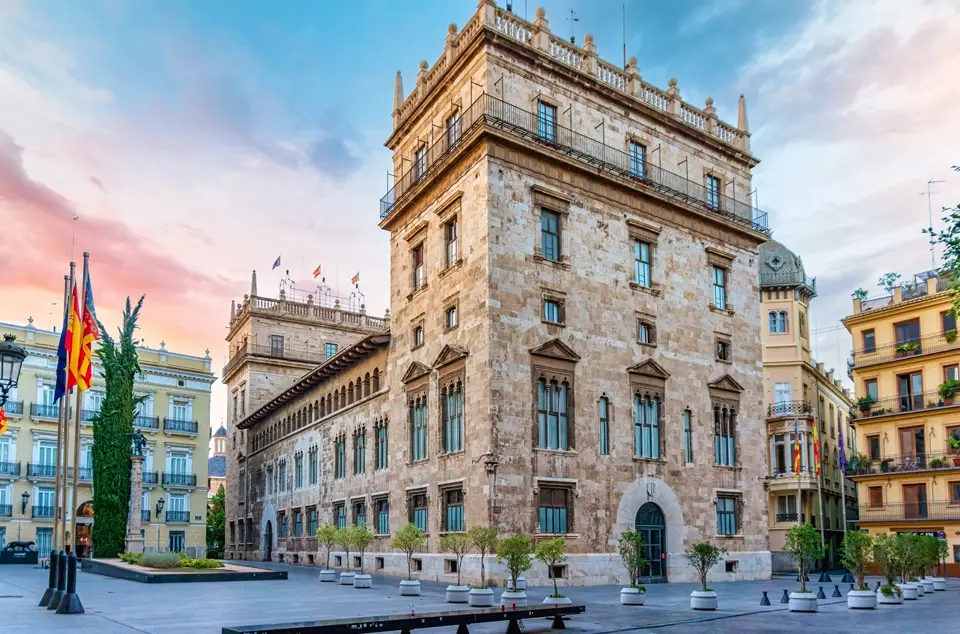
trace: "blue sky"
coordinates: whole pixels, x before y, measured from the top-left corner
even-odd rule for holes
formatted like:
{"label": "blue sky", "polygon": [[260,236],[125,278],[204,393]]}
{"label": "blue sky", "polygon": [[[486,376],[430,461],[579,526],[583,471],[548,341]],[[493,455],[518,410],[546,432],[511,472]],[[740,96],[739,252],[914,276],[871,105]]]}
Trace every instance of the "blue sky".
{"label": "blue sky", "polygon": [[[197,354],[209,346],[218,364],[226,354],[223,339],[230,301],[248,290],[250,269],[259,269],[261,292],[276,293],[280,276],[268,268],[279,253],[294,278],[305,281],[320,263],[332,285],[344,288],[358,269],[370,313],[382,314],[388,303],[388,237],[377,228],[378,198],[386,192],[394,74],[401,69],[409,92],[420,60],[435,61],[442,52],[448,22],[462,26],[476,10],[476,1],[305,1],[0,0],[0,224],[20,241],[0,241],[0,284],[6,299],[0,320],[14,322],[47,315],[69,252],[72,214],[76,213],[76,248],[92,251],[98,299],[107,318],[127,294],[147,292],[143,332],[147,342]],[[877,277],[890,269],[908,275],[929,268],[929,256],[919,229],[927,224],[926,200],[919,196],[929,177],[946,181],[935,188],[934,208],[960,201],[960,176],[948,168],[960,161],[960,119],[953,114],[960,99],[960,7],[955,0],[675,0],[626,2],[627,56],[637,56],[644,80],[663,87],[675,76],[684,99],[696,105],[713,96],[720,118],[735,123],[738,94],[746,94],[755,153],[762,161],[753,174],[761,209],[769,213],[775,236],[800,254],[820,285],[813,311],[818,356],[839,370],[850,344],[836,322],[850,310],[849,293],[859,285],[874,290]],[[573,7],[577,41],[592,32],[602,58],[622,63],[622,2],[602,0],[515,1],[513,11],[532,20],[536,6],[545,6],[552,32],[569,37]]]}

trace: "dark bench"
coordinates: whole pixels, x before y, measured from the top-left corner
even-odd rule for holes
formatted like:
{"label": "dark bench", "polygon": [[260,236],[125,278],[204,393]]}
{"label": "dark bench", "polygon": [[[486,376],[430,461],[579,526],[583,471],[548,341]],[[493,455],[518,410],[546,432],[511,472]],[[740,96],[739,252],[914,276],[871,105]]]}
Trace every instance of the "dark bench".
{"label": "dark bench", "polygon": [[468,634],[468,625],[491,622],[508,621],[507,634],[522,634],[517,621],[527,618],[553,618],[552,629],[566,629],[561,616],[585,613],[584,605],[536,605],[519,608],[488,608],[471,610],[378,616],[257,625],[222,627],[222,634],[361,634],[379,632],[399,631],[403,634],[410,634],[411,630],[458,625],[457,634]]}

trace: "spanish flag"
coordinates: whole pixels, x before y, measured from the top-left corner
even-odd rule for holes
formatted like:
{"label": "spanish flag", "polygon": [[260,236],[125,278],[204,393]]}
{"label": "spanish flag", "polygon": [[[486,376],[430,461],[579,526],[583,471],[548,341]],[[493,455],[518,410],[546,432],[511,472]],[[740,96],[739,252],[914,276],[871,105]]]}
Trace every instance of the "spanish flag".
{"label": "spanish flag", "polygon": [[793,464],[795,474],[799,476],[801,472],[801,450],[800,437],[798,429],[798,422],[795,417],[794,428],[794,441]]}
{"label": "spanish flag", "polygon": [[82,330],[81,343],[79,352],[77,381],[79,391],[85,391],[91,387],[93,378],[92,374],[92,358],[93,354],[92,345],[93,341],[101,339],[97,323],[93,296],[89,273],[86,274],[85,299],[82,316]]}
{"label": "spanish flag", "polygon": [[71,291],[72,296],[67,328],[62,339],[67,356],[66,379],[66,390],[68,394],[72,388],[78,385],[78,364],[82,335],[82,330],[76,284]]}
{"label": "spanish flag", "polygon": [[815,418],[812,420],[813,434],[813,443],[815,467],[815,473],[818,478],[821,474],[821,453],[818,432],[817,422]]}

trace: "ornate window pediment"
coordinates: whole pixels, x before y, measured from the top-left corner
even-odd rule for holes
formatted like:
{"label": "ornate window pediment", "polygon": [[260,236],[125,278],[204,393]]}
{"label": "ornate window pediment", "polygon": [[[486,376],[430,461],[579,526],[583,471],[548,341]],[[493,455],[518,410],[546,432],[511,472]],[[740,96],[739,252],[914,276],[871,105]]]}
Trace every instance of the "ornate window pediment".
{"label": "ornate window pediment", "polygon": [[530,354],[535,356],[546,357],[574,363],[580,360],[580,356],[559,339],[553,339],[530,350]]}
{"label": "ornate window pediment", "polygon": [[[744,392],[744,387],[740,384],[728,374],[724,374],[724,375],[713,381],[708,384],[708,388],[712,391],[727,392],[727,397],[738,398],[740,393]],[[724,394],[719,394],[719,396],[724,396]]]}
{"label": "ornate window pediment", "polygon": [[447,344],[443,348],[433,364],[433,368],[439,369],[456,361],[466,358],[469,353],[465,348],[459,346]]}
{"label": "ornate window pediment", "polygon": [[408,384],[429,375],[431,371],[430,368],[419,362],[413,361],[403,375],[401,380],[404,384]]}
{"label": "ornate window pediment", "polygon": [[669,373],[653,359],[647,359],[626,369],[628,373],[637,377],[643,377],[663,382],[670,377]]}

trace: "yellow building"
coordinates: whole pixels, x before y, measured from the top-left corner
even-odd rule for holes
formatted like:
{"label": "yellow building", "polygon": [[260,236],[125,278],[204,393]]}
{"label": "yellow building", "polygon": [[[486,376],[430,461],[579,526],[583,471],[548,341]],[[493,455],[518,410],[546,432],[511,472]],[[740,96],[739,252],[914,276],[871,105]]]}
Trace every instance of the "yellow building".
{"label": "yellow building", "polygon": [[[137,352],[143,373],[136,379],[135,394],[145,396],[133,423],[148,439],[144,471],[142,525],[146,550],[177,550],[199,555],[206,551],[207,445],[210,435],[210,392],[214,380],[209,354],[202,357],[170,352],[162,342],[159,349],[140,347]],[[58,409],[53,399],[56,380],[56,353],[60,333],[36,328],[31,318],[27,326],[0,323],[0,333],[16,335],[17,342],[28,350],[17,388],[11,391],[5,409],[10,427],[0,438],[0,547],[8,541],[35,541],[40,554],[49,552],[53,529],[54,484]],[[67,522],[76,511],[78,552],[83,557],[96,552],[91,532],[95,517],[93,506],[93,431],[91,423],[105,396],[98,361],[94,364],[95,385],[82,395],[79,482],[76,504],[68,498]],[[74,450],[71,444],[68,461],[72,471]],[[74,418],[71,414],[71,439]]]}
{"label": "yellow building", "polygon": [[948,574],[960,575],[960,453],[950,447],[948,437],[960,438],[960,394],[954,396],[947,383],[958,379],[960,344],[956,335],[956,319],[949,314],[951,299],[947,283],[932,272],[916,276],[915,281],[894,289],[893,295],[853,301],[853,314],[843,320],[853,339],[854,352],[849,366],[856,389],[858,446],[864,455],[862,462],[853,465],[861,502],[859,526],[873,533],[898,532],[933,534],[947,540],[950,550]]}
{"label": "yellow building", "polygon": [[[806,276],[801,259],[779,242],[770,241],[760,246],[760,282],[766,430],[769,450],[769,469],[766,484],[769,508],[769,535],[774,571],[796,570],[795,563],[782,552],[787,531],[801,521],[823,530],[828,562],[837,565],[844,523],[856,518],[857,501],[854,483],[841,477],[839,462],[839,440],[842,431],[848,456],[854,451],[854,435],[850,413],[854,401],[832,369],[828,371],[811,357],[808,313],[811,301],[816,297],[816,281]],[[822,463],[819,487],[814,467],[813,425],[818,425]],[[800,436],[801,454],[801,474],[797,478],[792,461],[795,427]]]}

